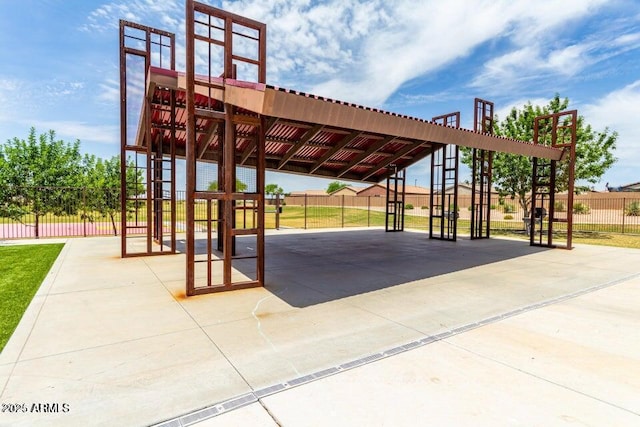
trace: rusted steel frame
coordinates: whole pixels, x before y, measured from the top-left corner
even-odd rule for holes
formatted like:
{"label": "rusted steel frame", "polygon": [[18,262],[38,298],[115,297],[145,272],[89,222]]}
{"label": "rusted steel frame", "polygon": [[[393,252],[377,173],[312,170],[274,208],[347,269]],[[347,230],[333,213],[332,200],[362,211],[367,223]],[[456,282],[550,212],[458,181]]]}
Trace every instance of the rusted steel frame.
{"label": "rusted steel frame", "polygon": [[457,128],[459,128],[460,118],[460,112],[454,112],[438,116],[434,116],[431,121],[442,126]]}
{"label": "rusted steel frame", "polygon": [[[262,117],[257,120],[261,121],[258,124],[261,130],[258,132],[263,132],[265,136],[271,131],[278,121],[278,118],[272,117],[268,119],[266,126],[266,131],[263,125],[264,125]],[[243,152],[241,156],[240,165],[244,165],[247,160],[256,149],[256,139],[253,139],[246,148]]]}
{"label": "rusted steel frame", "polygon": [[124,29],[126,22],[121,20],[119,24],[120,60],[120,148],[120,187],[121,239],[121,257],[127,257],[126,243],[127,235],[127,217],[126,213],[127,193],[126,173],[127,161],[126,151],[127,139],[127,121],[126,108],[127,102],[126,79],[126,66],[125,39]]}
{"label": "rusted steel frame", "polygon": [[[225,109],[227,116],[225,122],[223,155],[224,171],[222,188],[218,187],[229,199],[233,195],[235,184],[234,180],[235,170],[235,125],[232,120],[233,108],[230,104],[225,104]],[[224,260],[223,267],[223,285],[229,289],[232,285],[232,261],[234,241],[233,235],[235,218],[235,212],[233,208],[233,203],[230,199],[223,202],[223,256]]]}
{"label": "rusted steel frame", "polygon": [[233,23],[258,31],[258,59],[251,62],[258,61],[258,71],[258,82],[262,83],[266,83],[266,25],[260,22],[197,2],[192,2],[194,7],[194,11],[220,19],[225,22],[224,35],[224,45],[225,49],[224,66],[224,74],[228,79],[232,75],[233,59],[237,59],[243,62],[247,62],[238,57],[234,57],[233,53],[232,44],[233,33],[232,26]]}
{"label": "rusted steel frame", "polygon": [[[458,185],[457,181],[458,173],[459,146],[451,144],[439,144],[433,151],[431,159],[431,179],[430,204],[431,208],[430,223],[430,238],[443,240],[456,241],[457,235],[457,229]],[[440,174],[439,178],[441,183],[440,196],[440,216],[438,217],[440,221],[440,237],[433,236],[433,214],[434,176],[436,173]],[[445,126],[459,128],[460,124],[460,111],[438,116],[432,118],[432,122]],[[446,191],[448,179],[447,172],[452,170],[448,166],[448,161],[452,158],[454,159],[453,178],[453,215],[451,214],[450,199]],[[440,156],[441,164],[438,169],[436,162],[436,155]],[[447,228],[447,236],[445,239],[445,221]],[[451,224],[453,221],[453,231],[451,232]],[[453,149],[453,157],[449,156]]]}
{"label": "rusted steel frame", "polygon": [[186,22],[185,26],[186,50],[186,119],[187,126],[186,137],[186,258],[186,292],[187,296],[195,295],[195,202],[194,195],[196,187],[196,146],[196,138],[195,129],[196,125],[195,110],[195,45],[194,0],[186,0],[185,5]]}
{"label": "rusted steel frame", "polygon": [[[162,150],[162,133],[157,131],[152,146],[153,153],[152,158],[152,164],[153,168],[151,172],[152,178],[152,191],[153,227],[153,239],[159,246],[161,252],[164,250],[163,245],[163,204],[164,200],[162,176],[164,167],[164,158]],[[149,132],[151,135],[151,105],[149,111],[149,119],[148,126]]]}
{"label": "rusted steel frame", "polygon": [[559,158],[561,154],[560,150],[550,147],[536,146],[532,143],[512,140],[487,134],[474,133],[468,130],[440,126],[426,121],[391,114],[313,98],[293,93],[289,93],[267,87],[264,91],[255,89],[233,87],[227,86],[226,90],[230,92],[238,103],[242,99],[242,107],[253,108],[258,113],[290,120],[322,124],[332,127],[362,131],[368,133],[396,136],[403,139],[437,142],[510,153],[548,158]]}
{"label": "rusted steel frame", "polygon": [[[338,173],[337,178],[339,178],[346,174],[348,171],[362,162],[368,157],[375,153],[378,155],[384,154],[382,153],[376,153],[383,148],[388,144],[396,140],[396,137],[389,135],[375,142],[367,149],[356,157]],[[385,155],[388,153],[384,153]]]}
{"label": "rusted steel frame", "polygon": [[[176,253],[176,235],[177,213],[177,205],[176,201],[177,195],[176,172],[176,97],[175,90],[171,90],[170,100],[171,110],[170,152],[171,164],[170,180],[171,196],[171,252]],[[175,55],[172,56],[175,62]]]}
{"label": "rusted steel frame", "polygon": [[366,180],[371,177],[375,175],[379,171],[385,168],[393,163],[397,160],[403,157],[412,151],[416,150],[423,146],[424,142],[418,142],[404,147],[397,152],[391,157],[387,158],[384,162],[382,162],[373,168],[367,173],[362,177],[362,180]]}
{"label": "rusted steel frame", "polygon": [[206,249],[207,251],[206,257],[207,269],[207,286],[212,286],[212,260],[213,256],[212,245],[212,211],[212,200],[210,199],[206,201],[207,211],[206,223],[207,237]]}
{"label": "rusted steel frame", "polygon": [[472,177],[472,199],[471,232],[471,239],[490,238],[490,213],[491,181],[490,172],[492,168],[492,152],[485,150],[473,150]]}
{"label": "rusted steel frame", "polygon": [[308,129],[300,139],[299,141],[292,146],[282,158],[279,163],[278,169],[281,169],[292,157],[296,155],[299,150],[323,130],[324,126],[317,123],[316,125]]}
{"label": "rusted steel frame", "polygon": [[[235,236],[253,235],[257,235],[258,233],[258,228],[256,227],[254,228],[247,228],[233,229],[232,231],[232,235]],[[248,258],[256,258],[256,256],[251,256],[249,257],[245,257]],[[233,259],[237,259],[234,255]]]}
{"label": "rusted steel frame", "polygon": [[[120,20],[121,26],[125,26],[144,31],[151,29],[154,34],[165,36],[170,38],[172,42],[172,46],[174,46],[175,35],[173,33],[158,29],[149,27],[141,24],[130,21],[124,20]],[[131,36],[127,36],[127,37],[142,40]],[[175,66],[175,62],[174,62],[171,69]]]}
{"label": "rusted steel frame", "polygon": [[[385,202],[386,200],[385,217],[385,232],[389,232],[390,231],[389,226],[389,219],[392,213],[391,214],[390,207],[390,198],[391,194],[390,185],[391,175],[389,175],[386,180],[386,195]],[[395,205],[394,208],[395,210]]]}
{"label": "rusted steel frame", "polygon": [[[572,249],[573,216],[573,205],[575,189],[575,168],[577,133],[577,110],[572,110],[536,117],[534,121],[534,143],[540,144],[540,122],[551,123],[551,143],[552,147],[563,149],[563,160],[569,161],[568,170],[569,168],[567,203],[567,246],[557,246],[553,244],[553,226],[556,221],[555,214],[555,200],[557,172],[558,165],[556,160],[550,160],[549,189],[549,205],[547,239],[546,245],[541,242],[534,244],[535,224],[535,211],[537,196],[544,194],[538,192],[538,185],[536,173],[538,158],[533,159],[534,166],[532,188],[532,206],[530,220],[530,244],[535,246],[558,247],[566,249]],[[558,129],[566,129],[570,130],[570,142],[558,141]],[[561,120],[565,119],[569,116],[570,126],[561,125]]]}
{"label": "rusted steel frame", "polygon": [[[546,238],[546,242],[543,243],[542,224],[545,217],[540,217],[540,231],[538,240],[536,243],[536,210],[539,206],[543,210],[546,196],[549,198],[550,207],[554,202],[555,184],[555,165],[553,161],[547,163],[546,160],[534,157],[532,161],[532,187],[531,206],[529,222],[529,237],[531,246],[553,247],[553,213],[549,212],[548,219],[548,226]],[[535,144],[541,144],[541,125],[548,129],[550,120],[552,120],[552,116],[539,116],[534,119],[533,134],[533,140]],[[545,175],[540,175],[540,168],[548,169]],[[547,192],[540,191],[543,187],[547,187]],[[542,136],[543,141],[547,133],[545,132]],[[541,180],[541,178],[546,178],[546,180]],[[550,127],[553,128],[553,122]]]}
{"label": "rusted steel frame", "polygon": [[[224,183],[225,170],[226,166],[224,162],[224,147],[226,142],[225,133],[225,127],[224,124],[218,126],[218,147],[217,151],[218,171],[218,192],[213,194],[218,195],[221,197],[226,197],[226,195],[219,193]],[[217,250],[221,252],[223,251],[224,241],[224,230],[223,226],[224,214],[224,201],[218,201],[217,206],[217,215],[218,219],[217,230]]]}
{"label": "rusted steel frame", "polygon": [[558,121],[565,115],[571,116],[571,130],[569,147],[565,144],[557,144],[557,139],[554,145],[555,147],[562,147],[566,152],[568,147],[569,163],[568,191],[567,206],[567,242],[566,249],[572,249],[573,219],[573,210],[575,190],[575,171],[576,155],[577,133],[577,127],[578,117],[577,110],[572,110],[558,115],[557,119]]}
{"label": "rusted steel frame", "polygon": [[[449,149],[453,149],[455,151],[454,155],[455,159],[454,174],[454,211],[453,218],[454,222],[453,229],[453,241],[456,241],[457,237],[457,233],[458,207],[458,187],[459,165],[459,155],[460,151],[459,146],[455,145],[456,146],[449,146],[445,150]],[[458,118],[458,122],[457,126],[459,126],[459,115]]]}
{"label": "rusted steel frame", "polygon": [[[157,188],[155,188],[157,162],[154,158],[154,143],[151,136],[151,104],[153,93],[150,89],[143,99],[143,106],[140,119],[138,136],[146,141],[146,147],[136,147],[127,145],[127,120],[126,116],[127,100],[127,55],[132,55],[144,58],[144,64],[145,88],[151,87],[150,73],[152,46],[159,46],[160,67],[166,47],[170,49],[170,69],[175,70],[175,35],[171,33],[135,23],[121,20],[120,25],[120,52],[121,118],[121,207],[122,214],[121,225],[121,256],[128,256],[126,242],[128,237],[126,219],[127,185],[126,186],[127,154],[130,150],[136,153],[144,153],[146,158],[146,186],[145,190],[147,214],[146,250],[143,254],[153,254],[152,244],[154,237],[160,240],[160,252],[165,252],[162,243],[163,223],[161,218],[158,230],[158,220],[153,217],[158,215],[158,202],[156,198]],[[133,39],[145,42],[144,50],[133,48],[126,46],[127,41]],[[144,38],[126,34],[127,27],[144,32]],[[161,152],[163,144],[159,143],[156,151]],[[170,253],[175,252],[175,245],[172,239],[172,249]],[[158,36],[158,42],[152,41],[153,36]],[[172,224],[172,234],[175,234],[175,224]],[[162,38],[169,38],[168,43]],[[174,190],[172,196],[176,195]]]}
{"label": "rusted steel frame", "polygon": [[324,165],[324,163],[343,148],[361,135],[361,132],[357,131],[354,131],[344,137],[339,141],[335,145],[322,155],[310,169],[311,174]]}
{"label": "rusted steel frame", "polygon": [[259,195],[256,193],[237,193],[227,194],[223,192],[199,191],[194,192],[196,199],[209,200],[220,200],[224,201],[227,200],[231,201],[238,200],[259,200]]}
{"label": "rusted steel frame", "polygon": [[224,112],[209,109],[205,109],[196,107],[195,114],[196,118],[201,118],[216,122],[221,122],[225,120],[225,116]]}
{"label": "rusted steel frame", "polygon": [[[405,180],[405,169],[398,170],[398,165],[390,165],[391,170],[386,182],[386,206],[385,231],[388,232],[392,231],[393,232],[404,231],[404,220]],[[391,217],[393,221],[392,229],[389,229],[389,220]],[[389,208],[391,204],[394,208],[392,213]],[[391,190],[391,182],[393,182],[393,190]],[[390,199],[391,195],[391,191],[393,191],[392,199]],[[401,187],[399,192],[399,182]]]}
{"label": "rusted steel frame", "polygon": [[[407,168],[411,165],[416,163],[430,155],[432,151],[433,144],[428,142],[421,142],[420,147],[421,151],[414,153],[410,156],[411,161],[403,164],[403,168]],[[375,182],[376,183],[383,179],[387,177],[386,173],[381,176],[377,178],[368,178],[367,181]],[[366,181],[359,177],[357,178],[357,180]],[[409,158],[405,155],[399,158]],[[395,159],[398,160],[398,158]]]}
{"label": "rusted steel frame", "polygon": [[404,231],[405,217],[405,207],[406,185],[406,169],[403,168],[400,172],[401,174],[402,191],[401,194],[401,203],[400,207],[401,211],[401,218],[400,231]]}
{"label": "rusted steel frame", "polygon": [[197,154],[196,159],[202,159],[208,148],[211,144],[221,122],[217,120],[211,120],[210,126],[206,132],[203,136],[200,144],[197,150]]}
{"label": "rusted steel frame", "polygon": [[[492,150],[473,148],[472,153],[472,178],[471,219],[471,230],[470,239],[490,238],[490,213],[492,161]],[[494,103],[478,98],[474,98],[474,132],[484,134],[493,134],[493,119]],[[475,202],[479,197],[479,203]]]}
{"label": "rusted steel frame", "polygon": [[[203,295],[213,293],[217,293],[229,291],[230,289],[226,287],[222,286],[212,286],[208,287],[200,287],[193,290],[192,296],[199,295]],[[239,282],[235,282],[232,288],[234,290],[253,288],[261,286],[257,280],[253,281],[249,281]]]}
{"label": "rusted steel frame", "polygon": [[434,239],[433,229],[434,215],[434,203],[436,188],[436,183],[434,178],[437,177],[437,173],[436,168],[437,157],[441,151],[441,144],[434,144],[431,155],[430,170],[430,179],[429,210],[429,238]]}
{"label": "rusted steel frame", "polygon": [[[238,199],[243,195],[235,194],[235,140],[234,107],[225,103],[224,126],[218,126],[220,153],[218,157],[219,165],[218,171],[219,177],[219,187],[218,192],[212,194],[209,200],[218,199],[219,214],[219,237],[218,242],[223,252],[223,281],[222,286],[213,286],[209,275],[206,288],[191,286],[190,295],[220,291],[256,285],[252,282],[243,282],[237,286],[232,283],[232,261],[234,249],[234,234],[243,232],[235,230],[235,219],[234,200]],[[187,52],[188,60],[187,85],[188,91],[195,95],[195,77],[193,72],[195,40],[193,36],[195,10],[213,16],[209,12],[217,10],[189,0],[187,7]],[[229,78],[235,78],[235,67],[231,60],[232,52],[232,31],[233,21],[230,14],[220,12],[225,23],[224,32],[224,59],[225,71],[222,77]],[[193,169],[192,185],[188,195],[192,200],[187,202],[191,204],[190,210],[193,211],[193,200],[198,193],[195,189],[195,156],[193,152],[188,158],[187,169]],[[187,145],[187,152],[195,150],[195,111],[187,111],[187,120],[193,120],[193,126],[188,126],[188,136],[191,135],[191,146]],[[191,97],[187,95],[187,108],[193,107]],[[211,227],[208,227],[209,241],[211,236]],[[189,162],[191,156],[194,160]]]}

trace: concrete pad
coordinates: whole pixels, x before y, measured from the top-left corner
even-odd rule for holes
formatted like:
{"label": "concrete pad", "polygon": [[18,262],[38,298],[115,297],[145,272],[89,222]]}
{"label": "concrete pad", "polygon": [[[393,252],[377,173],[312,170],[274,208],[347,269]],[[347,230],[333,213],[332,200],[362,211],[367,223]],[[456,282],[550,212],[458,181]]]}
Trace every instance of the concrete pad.
{"label": "concrete pad", "polygon": [[264,398],[264,403],[281,425],[309,426],[326,425],[391,425],[395,426],[436,425],[557,425],[571,423],[586,425],[630,425],[638,421],[638,417],[610,405],[566,389],[444,343],[437,343],[420,348],[285,392]]}
{"label": "concrete pad", "polygon": [[640,298],[640,278],[570,300],[526,313],[516,317],[448,339],[448,341],[481,355],[509,366],[514,366],[526,373],[640,414],[640,345],[640,312],[637,308],[637,302]]}
{"label": "concrete pad", "polygon": [[[239,290],[222,295],[218,294],[203,295],[196,298],[184,298],[184,281],[170,282],[166,284],[176,299],[196,322],[203,327],[228,323],[246,319],[254,319],[255,312],[281,313],[297,309],[278,297],[277,290],[275,293],[263,288],[254,288]],[[300,286],[287,290],[289,296],[294,295],[297,300],[310,299],[316,292],[311,289]]]}
{"label": "concrete pad", "polygon": [[162,286],[156,284],[114,288],[52,295],[48,296],[39,314],[37,322],[34,327],[19,360],[24,360],[94,347],[195,328],[197,326],[184,310],[173,300]]}
{"label": "concrete pad", "polygon": [[125,286],[147,285],[158,283],[158,279],[141,258],[131,258],[123,260],[111,259],[79,263],[69,266],[59,273],[55,283],[50,291],[51,294],[55,294],[82,291],[113,288]]}
{"label": "concrete pad", "polygon": [[184,286],[186,275],[185,269],[186,267],[185,255],[177,254],[176,255],[156,256],[140,258],[153,273],[164,282],[178,281],[182,283],[182,290],[184,293]]}
{"label": "concrete pad", "polygon": [[269,415],[260,403],[255,403],[230,412],[224,413],[215,417],[192,425],[199,427],[277,427],[278,425]]}
{"label": "concrete pad", "polygon": [[640,414],[637,397],[640,393],[640,338],[637,328],[640,316],[635,303],[640,295],[640,278],[523,314],[348,371],[263,398],[263,404],[281,425],[311,426],[320,425],[499,425],[638,425]]}
{"label": "concrete pad", "polygon": [[[379,230],[327,232],[275,232],[267,238],[266,288],[184,298],[184,255],[119,260],[119,238],[70,239],[52,284],[42,286],[42,296],[24,317],[33,324],[14,336],[0,358],[3,373],[16,362],[0,400],[64,398],[82,405],[78,420],[85,422],[91,409],[95,418],[109,420],[112,412],[119,418],[114,424],[148,424],[174,417],[268,387],[402,345],[430,334],[444,331],[575,292],[622,280],[640,272],[640,268],[628,271],[640,252],[607,248],[604,253],[612,262],[596,266],[600,248],[581,246],[572,251],[531,248],[525,242],[501,240],[445,242],[429,241],[424,233],[385,233]],[[508,383],[495,382],[497,397],[508,394]],[[252,274],[251,266],[239,261],[237,274]],[[619,380],[613,373],[600,383],[608,386]],[[100,284],[93,286],[91,265]],[[465,372],[465,364],[450,367]],[[167,411],[152,411],[152,404]],[[626,391],[617,398],[625,403]],[[143,390],[151,396],[146,403]],[[215,386],[205,381],[214,377]],[[127,398],[138,406],[127,405]],[[163,350],[144,351],[146,347]],[[112,281],[106,271],[113,271]],[[497,376],[504,375],[490,367]],[[554,391],[554,398],[563,397]]]}
{"label": "concrete pad", "polygon": [[33,425],[41,423],[50,426],[89,425],[145,425],[201,408],[213,402],[224,399],[230,395],[246,393],[250,389],[247,385],[216,347],[201,330],[197,329],[136,340],[22,362],[18,363],[2,397],[2,402],[56,402],[69,404],[69,411],[65,413],[18,414],[5,419],[11,425]]}
{"label": "concrete pad", "polygon": [[261,307],[256,308],[254,318],[204,328],[205,331],[251,385],[255,390],[284,380],[298,377],[378,351],[382,348],[387,348],[418,338],[419,333],[370,313],[339,302],[334,302],[326,305],[318,305],[301,310],[273,313]]}
{"label": "concrete pad", "polygon": [[8,364],[0,365],[0,395],[1,395],[9,379],[14,368],[15,364],[11,363],[12,364]]}

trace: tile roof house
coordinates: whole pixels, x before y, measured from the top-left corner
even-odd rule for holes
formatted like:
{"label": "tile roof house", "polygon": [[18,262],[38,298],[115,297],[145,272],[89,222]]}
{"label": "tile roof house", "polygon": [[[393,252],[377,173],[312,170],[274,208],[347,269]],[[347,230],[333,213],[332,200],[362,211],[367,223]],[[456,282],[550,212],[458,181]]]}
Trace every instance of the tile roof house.
{"label": "tile roof house", "polygon": [[636,183],[629,184],[617,187],[609,187],[608,182],[606,185],[607,190],[610,192],[640,192],[640,182],[636,182]]}
{"label": "tile roof house", "polygon": [[[361,190],[356,194],[359,196],[386,196],[386,184],[382,183],[377,183],[379,184],[374,184]],[[419,186],[405,185],[405,195],[429,195],[430,193],[428,188],[421,187]]]}
{"label": "tile roof house", "polygon": [[340,195],[351,196],[357,196],[359,191],[363,189],[363,187],[359,187],[348,186],[341,188],[329,194],[332,196]]}

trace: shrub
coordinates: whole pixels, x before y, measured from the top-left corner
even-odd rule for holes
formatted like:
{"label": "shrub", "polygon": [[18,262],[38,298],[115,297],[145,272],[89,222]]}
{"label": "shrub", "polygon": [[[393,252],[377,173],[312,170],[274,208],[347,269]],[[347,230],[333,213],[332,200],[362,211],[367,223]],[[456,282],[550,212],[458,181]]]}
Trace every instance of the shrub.
{"label": "shrub", "polygon": [[554,208],[556,212],[566,212],[566,207],[564,203],[559,201],[554,203]]}
{"label": "shrub", "polygon": [[504,215],[503,219],[506,220],[512,220],[514,217],[512,215],[508,214],[506,215]]}
{"label": "shrub", "polygon": [[491,204],[490,207],[491,210],[493,210],[497,209],[497,206],[495,204]]}
{"label": "shrub", "polygon": [[515,213],[516,211],[515,206],[510,204],[505,204],[503,207],[503,212],[506,213]]}
{"label": "shrub", "polygon": [[430,208],[427,206],[421,206],[421,209],[423,210],[427,210]]}
{"label": "shrub", "polygon": [[635,201],[631,203],[626,207],[625,208],[625,215],[630,216],[640,216],[640,203],[639,201]]}
{"label": "shrub", "polygon": [[405,205],[405,209],[412,209],[415,207],[410,203]]}
{"label": "shrub", "polygon": [[590,212],[590,208],[587,204],[579,202],[573,205],[573,213],[576,214],[589,214]]}

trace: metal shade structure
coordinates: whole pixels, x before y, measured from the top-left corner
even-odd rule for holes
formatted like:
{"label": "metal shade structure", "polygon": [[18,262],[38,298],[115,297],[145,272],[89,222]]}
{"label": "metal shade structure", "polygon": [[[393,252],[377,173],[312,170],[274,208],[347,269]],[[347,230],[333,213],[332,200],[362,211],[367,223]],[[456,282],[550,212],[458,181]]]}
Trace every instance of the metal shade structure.
{"label": "metal shade structure", "polygon": [[[362,182],[378,183],[388,176],[388,166],[392,163],[403,169],[421,160],[432,153],[436,144],[447,144],[557,160],[562,156],[562,150],[542,145],[495,136],[488,133],[447,126],[439,123],[258,83],[253,83],[231,79],[195,76],[196,108],[209,105],[221,113],[226,103],[235,107],[234,120],[242,125],[238,129],[235,154],[240,165],[256,167],[256,149],[252,140],[259,117],[266,117],[265,141],[266,169],[322,177],[333,177]],[[149,71],[146,97],[151,100],[152,116],[151,140],[161,142],[168,147],[171,142],[171,131],[167,125],[171,117],[167,106],[171,90],[176,92],[176,155],[184,157],[186,148],[186,80],[185,73],[152,67]],[[215,129],[222,118],[211,116],[197,119],[195,141],[198,160],[218,162],[217,151],[220,141]],[[139,131],[136,145],[145,146],[144,132]],[[205,85],[212,84],[216,87],[209,93]]]}
{"label": "metal shade structure", "polygon": [[[565,147],[548,146],[494,136],[484,127],[477,131],[462,129],[446,120],[430,121],[273,86],[266,84],[266,25],[207,5],[186,0],[186,68],[184,72],[175,69],[174,35],[133,23],[121,21],[122,190],[123,194],[122,211],[144,205],[146,212],[143,223],[130,225],[123,219],[122,256],[176,253],[176,217],[175,158],[186,158],[186,294],[191,295],[264,285],[264,178],[266,170],[373,183],[402,176],[405,169],[444,147],[467,147],[489,153],[497,151],[556,161],[562,158]],[[215,163],[217,167],[217,187],[211,188],[197,170],[200,163]],[[142,231],[147,243],[137,253],[128,242],[127,227]],[[252,238],[252,253],[243,253],[235,238]],[[197,253],[196,233],[205,241],[205,249]],[[238,174],[248,181],[245,190],[237,186]],[[251,274],[238,275],[237,264]],[[166,240],[172,242],[169,250],[163,249]],[[137,127],[131,122],[137,110]],[[196,213],[196,206],[202,207],[205,213]],[[247,268],[247,260],[254,260],[255,264]],[[135,68],[138,78],[131,82]],[[161,53],[152,51],[157,44]],[[144,167],[138,167],[138,155]],[[206,265],[199,274],[198,265]],[[394,202],[402,207],[403,199]],[[171,58],[162,62],[163,55]]]}

